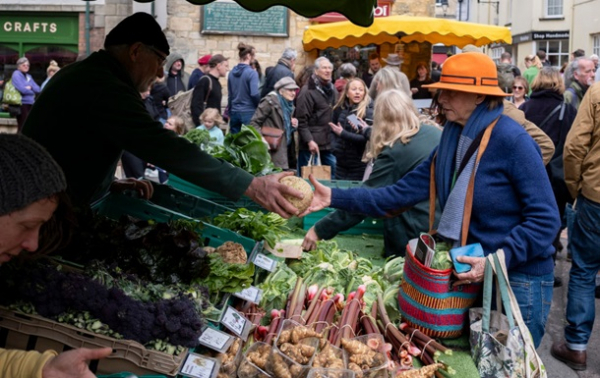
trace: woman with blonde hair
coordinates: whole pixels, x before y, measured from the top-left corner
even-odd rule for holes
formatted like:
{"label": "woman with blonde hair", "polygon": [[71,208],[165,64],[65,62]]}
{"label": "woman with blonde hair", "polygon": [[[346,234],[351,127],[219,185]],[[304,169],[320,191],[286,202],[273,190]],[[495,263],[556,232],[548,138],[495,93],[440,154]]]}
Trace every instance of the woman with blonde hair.
{"label": "woman with blonde hair", "polygon": [[39,90],[43,90],[45,86],[55,73],[59,71],[60,69],[57,62],[55,60],[51,60],[48,67],[47,68],[47,77],[40,87],[41,89]]}
{"label": "woman with blonde hair", "polygon": [[409,96],[412,95],[409,81],[406,75],[395,68],[386,66],[378,71],[373,78],[368,95],[375,101],[377,94],[389,89],[399,89]]}
{"label": "woman with blonde hair", "polygon": [[[522,76],[526,79],[531,88],[533,81],[539,72],[543,67],[543,65],[539,58],[534,54],[525,57],[525,64],[527,69],[523,72]],[[531,94],[531,89],[527,94]]]}
{"label": "woman with blonde hair", "polygon": [[[375,104],[370,148],[367,152],[367,157],[375,159],[372,172],[362,186],[372,188],[390,185],[405,176],[429,156],[440,140],[441,130],[433,125],[421,124],[411,98],[401,90],[393,89],[381,93]],[[428,228],[428,215],[429,201],[425,200],[411,209],[396,216],[384,219],[384,236],[385,256],[404,255],[409,240],[418,236],[420,232]],[[367,216],[340,210],[336,210],[317,222],[307,233],[302,245],[305,250],[312,250],[316,248],[316,242],[323,239],[327,240],[361,222]]]}
{"label": "woman with blonde hair", "polygon": [[373,124],[373,104],[367,92],[367,86],[361,78],[351,78],[347,82],[338,101],[334,107],[333,120],[329,125],[336,136],[334,154],[337,160],[335,172],[335,178],[339,180],[362,180],[367,165],[362,160],[368,138],[368,134],[364,132]]}

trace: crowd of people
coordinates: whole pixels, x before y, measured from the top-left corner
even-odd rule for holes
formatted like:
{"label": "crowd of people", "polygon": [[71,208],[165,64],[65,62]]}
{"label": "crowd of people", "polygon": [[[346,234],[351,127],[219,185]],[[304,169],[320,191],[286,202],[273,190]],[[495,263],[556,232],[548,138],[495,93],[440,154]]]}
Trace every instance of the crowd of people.
{"label": "crowd of people", "polygon": [[[577,370],[586,369],[586,350],[594,320],[594,281],[600,268],[599,245],[600,204],[599,183],[600,84],[593,84],[598,76],[598,58],[576,49],[568,66],[562,70],[551,66],[544,51],[524,57],[524,72],[514,65],[510,53],[504,53],[498,64],[481,52],[467,49],[449,58],[440,66],[418,61],[410,78],[401,70],[402,58],[392,53],[383,58],[372,52],[368,57],[368,70],[360,74],[351,61],[337,67],[325,56],[318,57],[313,64],[296,71],[297,51],[287,47],[276,64],[262,71],[255,47],[245,43],[238,44],[238,63],[230,69],[230,58],[220,54],[202,54],[190,76],[182,55],[172,51],[164,34],[151,16],[139,12],[125,19],[106,35],[104,49],[61,69],[55,61],[49,63],[46,81],[39,87],[30,75],[28,58],[19,58],[11,82],[22,95],[22,105],[17,116],[19,137],[0,137],[0,153],[10,141],[45,158],[48,165],[42,173],[52,174],[54,186],[34,188],[41,193],[5,208],[9,195],[0,192],[0,234],[20,219],[36,225],[34,232],[10,244],[0,243],[0,263],[23,250],[33,252],[38,249],[38,231],[51,218],[64,197],[75,206],[86,206],[112,190],[135,189],[149,199],[153,186],[141,179],[149,166],[159,170],[164,181],[168,172],[235,200],[245,194],[265,208],[287,218],[300,213],[284,196],[302,197],[301,193],[278,182],[283,176],[298,175],[315,158],[331,168],[331,179],[362,181],[362,187],[349,190],[331,189],[311,178],[316,193],[308,213],[327,207],[338,209],[316,223],[305,235],[303,249],[314,250],[319,240],[329,239],[362,221],[367,216],[384,217],[385,256],[404,255],[407,242],[427,229],[433,216],[439,237],[455,246],[480,242],[486,255],[503,248],[510,282],[536,346],[542,341],[554,287],[562,284],[554,275],[555,255],[565,248],[560,241],[561,230],[569,228],[567,251],[572,260],[568,295],[566,341],[553,344],[552,355]],[[213,143],[223,144],[225,133],[238,133],[243,125],[282,130],[282,143],[269,151],[275,166],[285,172],[258,178],[211,156],[180,136],[191,130],[184,120],[169,109],[169,99],[183,92],[189,92],[192,127],[208,131]],[[41,371],[51,371],[59,363],[102,357],[109,352],[80,350],[61,354],[24,354],[0,350],[0,361],[31,361]],[[485,258],[463,257],[458,260],[473,267],[468,273],[457,274],[458,283],[468,285],[483,281]],[[432,99],[432,112],[424,116],[414,105],[413,100]],[[69,96],[72,112],[68,118],[54,111]],[[467,235],[462,231],[461,220],[466,211],[471,212]],[[120,160],[127,178],[115,181],[114,174]],[[69,93],[87,93],[93,87],[95,100]],[[222,78],[227,78],[227,101],[223,101]],[[468,196],[472,196],[472,210],[466,206]]]}

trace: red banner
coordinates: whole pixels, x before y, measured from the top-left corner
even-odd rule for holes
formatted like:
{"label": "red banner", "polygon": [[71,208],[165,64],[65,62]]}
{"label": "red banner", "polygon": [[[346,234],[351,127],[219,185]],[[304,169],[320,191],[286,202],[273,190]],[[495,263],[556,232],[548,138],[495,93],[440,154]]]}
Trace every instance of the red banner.
{"label": "red banner", "polygon": [[[335,12],[329,12],[315,18],[310,19],[311,22],[326,23],[344,21],[348,20],[345,16],[339,13]],[[374,18],[384,17],[388,17],[391,13],[391,9],[392,1],[379,0],[375,9],[374,14]]]}

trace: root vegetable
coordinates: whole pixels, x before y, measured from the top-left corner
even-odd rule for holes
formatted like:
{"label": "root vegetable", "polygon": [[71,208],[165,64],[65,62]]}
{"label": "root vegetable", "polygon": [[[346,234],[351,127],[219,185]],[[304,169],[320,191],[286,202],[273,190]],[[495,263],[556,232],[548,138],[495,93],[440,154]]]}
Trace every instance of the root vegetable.
{"label": "root vegetable", "polygon": [[266,344],[260,346],[255,350],[247,354],[246,358],[257,367],[263,370],[265,369],[268,361],[269,356],[271,353],[271,347]]}
{"label": "root vegetable", "polygon": [[214,250],[222,257],[223,261],[227,263],[244,264],[247,262],[247,254],[244,248],[241,244],[229,241],[227,241]]}
{"label": "root vegetable", "polygon": [[356,378],[362,378],[363,376],[363,372],[361,367],[354,363],[350,362],[348,365],[348,368],[354,372]]}
{"label": "root vegetable", "polygon": [[304,194],[304,198],[300,199],[288,195],[284,195],[285,198],[302,213],[309,207],[312,201],[313,197],[313,192],[310,186],[304,179],[294,176],[286,176],[281,179],[280,182],[281,183],[299,191]]}
{"label": "root vegetable", "polygon": [[367,366],[366,370],[380,366],[386,362],[384,355],[380,353],[376,353],[372,354],[354,354],[349,357],[349,360],[354,363],[361,366]]}
{"label": "root vegetable", "polygon": [[292,375],[288,367],[284,361],[282,356],[274,351],[270,356],[268,360],[269,369],[276,378],[292,378]]}
{"label": "root vegetable", "polygon": [[280,350],[289,357],[298,363],[302,365],[306,365],[315,352],[315,348],[309,345],[301,344],[293,345],[289,343],[285,343],[280,346]]}
{"label": "root vegetable", "polygon": [[431,365],[426,366],[419,369],[409,370],[397,373],[394,378],[431,378],[439,369],[444,366],[440,363],[436,363]]}
{"label": "root vegetable", "polygon": [[368,346],[356,340],[346,339],[342,339],[341,342],[342,347],[350,354],[362,354],[373,355],[376,353]]}

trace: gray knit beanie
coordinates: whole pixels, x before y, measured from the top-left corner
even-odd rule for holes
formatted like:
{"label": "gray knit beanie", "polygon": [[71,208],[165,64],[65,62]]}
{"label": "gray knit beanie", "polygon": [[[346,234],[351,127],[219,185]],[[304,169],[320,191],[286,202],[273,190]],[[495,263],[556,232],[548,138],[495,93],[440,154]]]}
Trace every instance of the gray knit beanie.
{"label": "gray knit beanie", "polygon": [[0,134],[0,216],[22,209],[35,202],[66,190],[67,185],[65,177],[60,167],[43,147],[31,139],[19,134]]}

